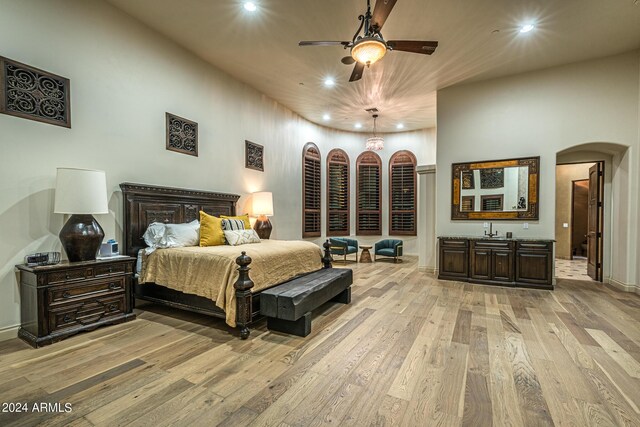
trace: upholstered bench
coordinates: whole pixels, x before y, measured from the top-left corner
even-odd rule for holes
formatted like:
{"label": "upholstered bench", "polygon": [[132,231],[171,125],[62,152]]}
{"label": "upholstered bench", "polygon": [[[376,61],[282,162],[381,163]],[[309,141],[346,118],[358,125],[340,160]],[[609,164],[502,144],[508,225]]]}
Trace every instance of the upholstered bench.
{"label": "upholstered bench", "polygon": [[267,329],[305,337],[311,333],[311,311],[317,308],[328,301],[334,301],[349,304],[351,300],[351,285],[353,281],[352,269],[336,269],[331,268],[320,270],[294,279],[261,292],[260,297],[260,313],[267,317]]}

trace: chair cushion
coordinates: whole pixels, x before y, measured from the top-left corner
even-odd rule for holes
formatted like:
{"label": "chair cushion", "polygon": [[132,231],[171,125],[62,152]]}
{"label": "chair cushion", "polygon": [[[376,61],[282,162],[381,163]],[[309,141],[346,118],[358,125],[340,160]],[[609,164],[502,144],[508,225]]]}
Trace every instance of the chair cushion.
{"label": "chair cushion", "polygon": [[394,249],[390,248],[381,248],[383,249],[378,249],[376,252],[377,255],[390,256],[395,256],[395,252]]}
{"label": "chair cushion", "polygon": [[357,247],[353,246],[348,246],[347,249],[347,254],[356,253],[357,253],[358,250]]}

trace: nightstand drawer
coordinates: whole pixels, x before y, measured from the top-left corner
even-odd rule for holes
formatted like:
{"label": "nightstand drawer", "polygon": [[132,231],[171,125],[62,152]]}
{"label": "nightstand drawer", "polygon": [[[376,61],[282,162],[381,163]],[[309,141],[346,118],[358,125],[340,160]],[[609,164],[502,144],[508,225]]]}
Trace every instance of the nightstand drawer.
{"label": "nightstand drawer", "polygon": [[84,282],[80,284],[61,285],[49,288],[48,293],[48,300],[51,304],[71,302],[77,299],[100,294],[111,293],[115,294],[124,292],[125,288],[125,277],[119,277],[117,278],[97,280],[89,282]]}
{"label": "nightstand drawer", "polygon": [[105,266],[95,266],[95,277],[100,277],[114,275],[123,275],[126,271],[126,263],[122,263],[118,264],[114,264]]}
{"label": "nightstand drawer", "polygon": [[47,275],[47,280],[48,284],[62,283],[87,279],[92,278],[93,274],[92,268],[85,268],[81,269],[69,269],[62,271],[52,272]]}
{"label": "nightstand drawer", "polygon": [[88,326],[101,320],[112,316],[121,315],[125,312],[125,294],[118,296],[109,296],[94,298],[90,298],[69,304],[64,304],[51,308],[49,312],[49,332],[69,328],[76,326]]}

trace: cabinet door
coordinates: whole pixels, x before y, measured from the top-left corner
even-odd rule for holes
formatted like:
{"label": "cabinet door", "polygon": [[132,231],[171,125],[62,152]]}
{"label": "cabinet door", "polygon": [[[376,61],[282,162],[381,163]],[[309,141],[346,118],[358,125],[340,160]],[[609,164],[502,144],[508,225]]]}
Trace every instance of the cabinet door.
{"label": "cabinet door", "polygon": [[439,275],[446,276],[464,278],[468,277],[468,248],[447,248],[445,247],[440,249],[440,256]]}
{"label": "cabinet door", "polygon": [[492,279],[498,281],[513,282],[514,278],[513,257],[513,251],[509,250],[492,250]]}
{"label": "cabinet door", "polygon": [[552,286],[552,269],[553,265],[552,252],[542,251],[517,251],[516,256],[516,281],[521,283],[545,285]]}
{"label": "cabinet door", "polygon": [[476,279],[488,280],[491,279],[491,255],[492,251],[489,249],[482,249],[474,248],[471,250],[470,265],[470,277]]}

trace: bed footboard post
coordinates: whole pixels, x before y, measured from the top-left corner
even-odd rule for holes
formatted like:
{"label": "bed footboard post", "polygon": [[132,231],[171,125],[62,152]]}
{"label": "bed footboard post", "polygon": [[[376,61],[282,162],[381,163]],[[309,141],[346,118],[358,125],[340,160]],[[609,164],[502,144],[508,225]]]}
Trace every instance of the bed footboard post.
{"label": "bed footboard post", "polygon": [[324,256],[322,259],[323,264],[325,269],[327,268],[331,268],[332,266],[332,262],[333,260],[330,251],[331,244],[328,238],[323,245],[324,249]]}
{"label": "bed footboard post", "polygon": [[250,333],[248,326],[252,319],[252,296],[251,289],[255,286],[249,276],[249,265],[253,260],[249,257],[244,250],[236,260],[238,267],[239,275],[237,280],[234,284],[236,301],[236,322],[237,326],[240,330],[240,336],[243,340],[248,338]]}

